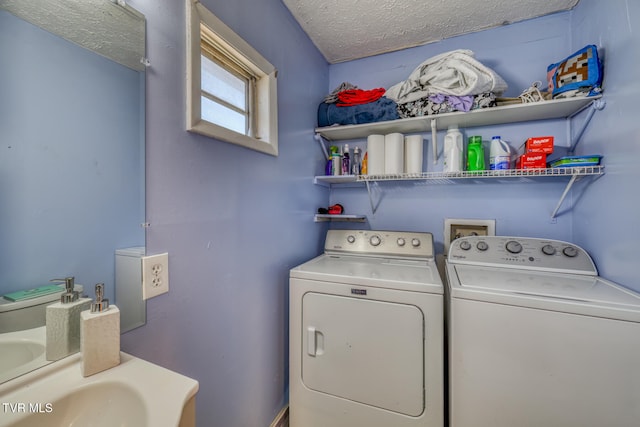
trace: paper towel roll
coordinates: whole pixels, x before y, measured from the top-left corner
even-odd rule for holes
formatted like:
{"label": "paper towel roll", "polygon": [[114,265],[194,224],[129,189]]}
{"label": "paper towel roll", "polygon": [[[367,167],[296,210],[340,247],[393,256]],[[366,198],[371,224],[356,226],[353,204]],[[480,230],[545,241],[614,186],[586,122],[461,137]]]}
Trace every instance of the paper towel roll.
{"label": "paper towel roll", "polygon": [[367,161],[368,175],[381,175],[385,173],[385,136],[375,134],[367,136]]}
{"label": "paper towel roll", "polygon": [[422,172],[423,160],[423,139],[422,135],[411,135],[405,137],[404,143],[405,143],[405,159],[404,167],[405,173],[414,174],[418,174]]}
{"label": "paper towel roll", "polygon": [[385,155],[384,174],[400,174],[404,172],[404,135],[400,133],[393,133],[385,135]]}

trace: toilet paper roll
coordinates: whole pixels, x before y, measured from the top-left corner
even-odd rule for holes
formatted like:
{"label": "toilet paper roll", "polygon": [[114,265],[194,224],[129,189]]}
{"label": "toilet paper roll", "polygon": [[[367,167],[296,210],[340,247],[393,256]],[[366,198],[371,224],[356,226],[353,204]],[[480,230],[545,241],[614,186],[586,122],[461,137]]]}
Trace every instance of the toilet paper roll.
{"label": "toilet paper roll", "polygon": [[384,174],[400,174],[404,172],[404,135],[400,133],[393,133],[385,135],[385,155]]}
{"label": "toilet paper roll", "polygon": [[367,161],[368,175],[381,175],[385,173],[385,136],[374,134],[367,137]]}
{"label": "toilet paper roll", "polygon": [[422,172],[423,160],[423,137],[420,135],[409,135],[411,136],[406,136],[404,141],[405,145],[404,169],[406,174],[418,174]]}

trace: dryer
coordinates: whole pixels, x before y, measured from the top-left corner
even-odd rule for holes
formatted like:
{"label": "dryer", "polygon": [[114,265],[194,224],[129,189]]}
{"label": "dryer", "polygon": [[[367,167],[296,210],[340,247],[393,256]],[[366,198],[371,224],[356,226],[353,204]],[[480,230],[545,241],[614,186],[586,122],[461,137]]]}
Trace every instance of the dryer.
{"label": "dryer", "polygon": [[434,261],[433,240],[431,233],[352,230],[329,230],[326,237],[324,254],[290,270],[290,427],[442,427],[444,414],[443,371],[444,348],[443,341],[443,285]]}
{"label": "dryer", "polygon": [[449,418],[451,427],[600,427],[604,426],[637,427],[640,419],[640,295],[599,276],[592,260],[581,247],[555,240],[512,237],[476,237],[454,240],[446,263],[447,289]]}

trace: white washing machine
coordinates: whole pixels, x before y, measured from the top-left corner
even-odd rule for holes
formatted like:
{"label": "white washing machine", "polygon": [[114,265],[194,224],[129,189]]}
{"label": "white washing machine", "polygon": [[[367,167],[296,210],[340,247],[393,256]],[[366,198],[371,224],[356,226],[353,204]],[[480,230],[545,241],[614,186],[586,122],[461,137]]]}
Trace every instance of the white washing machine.
{"label": "white washing machine", "polygon": [[636,427],[640,425],[640,295],[599,277],[596,268],[588,254],[581,248],[561,241],[512,237],[470,237],[453,241],[446,264],[448,313],[449,418],[451,427]]}
{"label": "white washing machine", "polygon": [[291,270],[290,275],[290,426],[298,427],[443,427],[443,405],[444,358],[443,329],[443,285],[434,261],[433,240],[431,233],[350,230],[328,230],[323,254]]}

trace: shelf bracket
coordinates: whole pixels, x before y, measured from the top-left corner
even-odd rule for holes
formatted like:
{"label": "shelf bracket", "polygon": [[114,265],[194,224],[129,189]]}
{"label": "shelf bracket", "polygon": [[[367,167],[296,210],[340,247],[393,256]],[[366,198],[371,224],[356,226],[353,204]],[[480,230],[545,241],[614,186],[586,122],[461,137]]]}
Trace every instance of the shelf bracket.
{"label": "shelf bracket", "polygon": [[326,160],[328,161],[330,158],[327,148],[328,141],[321,135],[316,133],[315,135],[314,133],[314,138],[319,144],[320,145]]}
{"label": "shelf bracket", "polygon": [[375,181],[365,180],[365,182],[367,190],[372,214],[375,214],[377,210],[378,205],[380,204],[380,200],[379,199],[377,203],[375,203],[374,198],[374,191],[377,187],[379,189],[377,182]]}
{"label": "shelf bracket", "polygon": [[[590,104],[591,108],[588,113],[581,127],[577,133],[575,138],[568,152],[572,156],[575,150],[583,135],[589,123],[593,117],[596,111],[600,111],[604,109],[607,103],[602,99],[597,99]],[[573,117],[580,112],[577,112],[570,117],[571,118]]]}
{"label": "shelf bracket", "polygon": [[437,144],[437,119],[433,118],[432,118],[430,122],[431,127],[432,139],[432,144],[433,164],[437,164],[438,157]]}
{"label": "shelf bracket", "polygon": [[576,182],[578,175],[574,174],[572,176],[560,198],[560,199],[556,206],[551,215],[551,219],[555,219],[558,212],[563,202],[574,183]]}
{"label": "shelf bracket", "polygon": [[375,208],[372,195],[371,186],[370,181],[366,180],[365,182],[368,194],[370,205],[371,210],[372,214],[375,214],[376,209]]}

